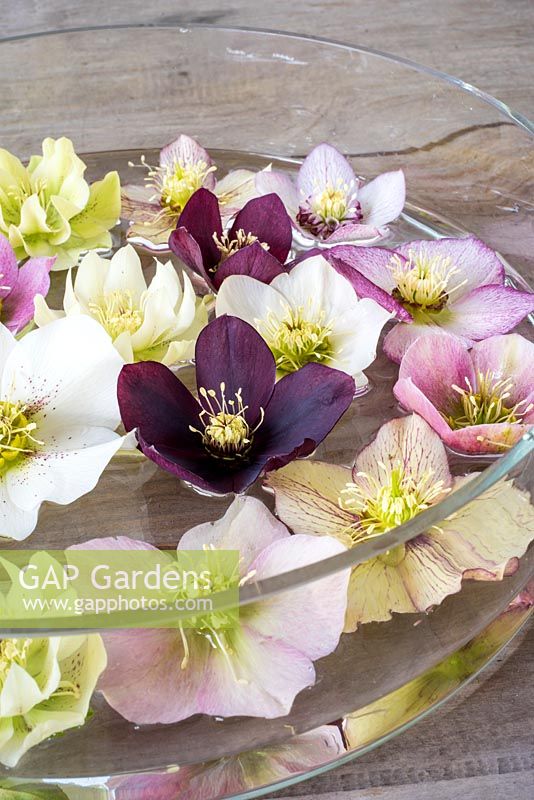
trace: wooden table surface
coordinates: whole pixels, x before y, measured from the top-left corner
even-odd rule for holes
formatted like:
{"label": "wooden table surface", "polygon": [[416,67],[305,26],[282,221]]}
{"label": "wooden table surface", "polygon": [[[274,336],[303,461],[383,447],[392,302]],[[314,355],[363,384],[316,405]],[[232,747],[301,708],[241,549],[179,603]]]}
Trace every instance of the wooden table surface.
{"label": "wooden table surface", "polygon": [[[361,44],[407,57],[454,75],[494,95],[527,116],[534,114],[534,5],[531,0],[444,0],[296,0],[292,4],[286,0],[118,0],[0,0],[0,37],[61,28],[129,22],[202,23],[258,27],[301,32]],[[272,796],[279,797],[320,798],[324,800],[457,800],[533,800],[534,791],[534,626],[499,658],[496,665],[455,699],[407,732],[378,749],[330,773]]]}

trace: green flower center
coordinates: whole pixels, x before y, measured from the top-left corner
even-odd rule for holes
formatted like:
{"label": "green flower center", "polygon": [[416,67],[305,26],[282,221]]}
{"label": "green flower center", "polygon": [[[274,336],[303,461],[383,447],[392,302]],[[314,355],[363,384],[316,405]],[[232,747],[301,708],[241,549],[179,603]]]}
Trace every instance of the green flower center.
{"label": "green flower center", "polygon": [[398,464],[392,468],[379,461],[379,467],[384,476],[379,479],[364,472],[359,472],[355,475],[359,482],[348,482],[339,499],[339,506],[356,517],[348,532],[354,544],[380,535],[408,521],[437,502],[440,497],[447,492],[443,480],[434,480],[432,469],[416,478],[408,474],[402,465]]}
{"label": "green flower center", "polygon": [[452,293],[456,291],[465,284],[466,280],[451,286],[452,279],[459,273],[459,269],[452,265],[450,257],[445,257],[439,254],[429,255],[419,251],[410,250],[408,254],[408,262],[404,263],[397,255],[392,257],[390,269],[397,288],[393,290],[393,297],[407,307],[429,311],[441,311],[447,304]]}
{"label": "green flower center", "polygon": [[[224,232],[219,238],[214,231],[212,238],[221,254],[221,263],[239,250],[258,241],[258,237],[251,233],[247,233],[242,229],[238,229],[235,233],[234,239],[230,239],[228,233]],[[260,242],[261,247],[268,252],[270,246],[264,242]],[[218,265],[209,270],[216,273]]]}
{"label": "green flower center", "polygon": [[288,308],[285,318],[280,319],[271,313],[265,321],[257,321],[258,325],[263,328],[262,334],[267,342],[275,359],[277,370],[283,373],[292,373],[309,363],[323,363],[334,357],[334,348],[331,340],[332,332],[332,325],[325,321],[325,316],[322,310],[318,320],[307,320],[303,308],[294,309]]}
{"label": "green flower center", "polygon": [[452,388],[459,396],[459,404],[457,412],[452,415],[441,414],[453,430],[477,425],[506,423],[511,424],[520,423],[525,415],[531,411],[534,405],[523,400],[513,405],[507,404],[513,389],[513,383],[509,378],[498,378],[494,372],[489,371],[484,374],[477,372],[475,387],[467,377],[465,379],[466,389],[452,384]]}
{"label": "green flower center", "polygon": [[126,331],[133,334],[140,328],[143,322],[143,312],[135,306],[131,294],[128,290],[116,290],[102,297],[98,303],[89,303],[89,309],[97,320],[114,340],[121,334]]}
{"label": "green flower center", "polygon": [[33,437],[33,433],[37,427],[35,423],[29,421],[25,414],[26,407],[20,404],[7,401],[0,401],[0,475],[16,463],[25,455],[33,452],[33,444],[43,444]]}
{"label": "green flower center", "polygon": [[200,435],[205,448],[212,456],[225,460],[232,460],[246,458],[252,446],[254,434],[263,422],[263,409],[261,409],[260,421],[252,430],[246,419],[246,412],[248,408],[243,402],[241,389],[240,388],[233,399],[227,399],[225,393],[225,383],[220,383],[220,395],[212,389],[199,388],[199,392],[204,401],[207,408],[202,407],[199,416],[202,426],[201,430],[190,426],[191,431]]}
{"label": "green flower center", "polygon": [[350,187],[346,184],[335,186],[331,184],[327,184],[327,186],[320,192],[312,196],[309,201],[312,212],[325,221],[333,221],[340,222],[344,221],[349,212],[348,200]]}

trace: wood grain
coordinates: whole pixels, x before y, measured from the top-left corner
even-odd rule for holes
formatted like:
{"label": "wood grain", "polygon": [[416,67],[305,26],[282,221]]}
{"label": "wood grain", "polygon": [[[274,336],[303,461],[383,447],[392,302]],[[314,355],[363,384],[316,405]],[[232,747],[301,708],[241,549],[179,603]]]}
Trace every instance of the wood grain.
{"label": "wood grain", "polygon": [[[49,29],[130,22],[181,24],[195,22],[289,30],[352,42],[397,54],[448,72],[492,94],[527,116],[534,110],[533,37],[534,7],[531,0],[486,0],[478,5],[468,0],[450,0],[446,3],[424,0],[302,0],[290,4],[285,0],[262,3],[257,0],[115,0],[67,1],[63,0],[0,0],[2,38]],[[328,774],[279,793],[271,797],[332,800],[373,800],[378,797],[384,800],[498,800],[507,796],[514,800],[530,800],[534,795],[534,629],[531,625],[519,645],[512,645],[492,668],[444,708],[388,744]]]}

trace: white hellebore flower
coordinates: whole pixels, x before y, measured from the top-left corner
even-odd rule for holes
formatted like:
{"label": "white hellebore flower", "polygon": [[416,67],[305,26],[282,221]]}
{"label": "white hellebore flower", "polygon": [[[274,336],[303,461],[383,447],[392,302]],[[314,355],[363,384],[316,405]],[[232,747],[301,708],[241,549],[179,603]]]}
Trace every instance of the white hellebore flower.
{"label": "white hellebore flower", "polygon": [[116,385],[123,362],[104,330],[93,320],[82,315],[58,320],[43,328],[29,333],[18,342],[4,326],[0,325],[0,537],[22,540],[32,533],[37,523],[39,508],[44,500],[67,505],[93,489],[108,462],[128,438],[114,432],[120,421]]}
{"label": "white hellebore flower", "polygon": [[51,311],[41,294],[35,297],[35,322],[40,327],[64,315],[85,314],[97,320],[110,336],[116,348],[127,363],[146,360],[160,361],[168,366],[193,358],[195,341],[201,329],[207,324],[206,302],[196,297],[191,282],[186,274],[182,272],[183,288],[175,268],[171,262],[163,264],[156,261],[156,274],[147,287],[139,255],[130,244],[116,251],[110,261],[90,252],[82,260],[73,286],[71,270],[67,277],[63,303],[64,311]]}
{"label": "white hellebore flower", "polygon": [[217,296],[216,307],[217,317],[226,314],[239,317],[255,327],[268,344],[275,358],[279,377],[295,371],[308,363],[317,362],[345,372],[354,377],[358,388],[365,386],[368,382],[362,371],[375,360],[377,344],[382,328],[391,317],[390,313],[372,299],[368,298],[359,299],[350,283],[331,266],[321,255],[305,259],[287,273],[275,277],[269,285],[248,276],[238,275],[229,276],[223,283]]}
{"label": "white hellebore flower", "polygon": [[24,753],[50,736],[83,724],[87,715],[91,697],[98,679],[106,666],[106,654],[101,637],[96,634],[88,635],[27,639],[21,638],[0,640],[0,763],[13,768]]}

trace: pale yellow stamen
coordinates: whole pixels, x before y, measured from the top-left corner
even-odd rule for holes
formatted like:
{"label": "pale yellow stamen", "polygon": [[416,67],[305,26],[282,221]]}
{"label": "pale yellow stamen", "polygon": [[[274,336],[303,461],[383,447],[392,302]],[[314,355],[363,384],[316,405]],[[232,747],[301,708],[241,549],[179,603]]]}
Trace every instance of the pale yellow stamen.
{"label": "pale yellow stamen", "polygon": [[476,376],[476,383],[474,387],[468,377],[464,378],[466,389],[454,384],[451,388],[459,395],[460,403],[458,412],[453,415],[442,415],[453,429],[459,429],[475,425],[507,423],[512,424],[517,424],[522,422],[523,417],[533,409],[534,405],[523,400],[511,405],[507,403],[512,394],[514,384],[509,378],[498,378],[494,372],[490,371],[484,373],[478,372]]}
{"label": "pale yellow stamen", "polygon": [[451,280],[461,271],[453,265],[450,257],[446,257],[439,254],[429,255],[421,251],[415,251],[410,249],[408,253],[408,260],[405,264],[398,255],[392,256],[390,268],[396,287],[393,292],[394,297],[405,304],[430,311],[438,311],[444,308],[450,298],[451,294],[459,290],[466,283],[467,279],[451,285]]}
{"label": "pale yellow stamen", "polygon": [[126,331],[133,334],[140,328],[143,322],[143,312],[134,304],[131,294],[128,290],[116,290],[100,298],[98,302],[89,303],[89,309],[98,322],[104,327],[113,340]]}
{"label": "pale yellow stamen", "polygon": [[[235,233],[234,238],[230,239],[229,233],[225,232],[219,237],[214,231],[213,239],[217,247],[221,254],[221,263],[239,250],[258,241],[258,237],[251,233],[247,233],[242,229],[238,229]],[[261,247],[268,252],[270,246],[264,242],[260,242]],[[213,267],[211,271],[215,272],[218,267]]]}
{"label": "pale yellow stamen", "polygon": [[13,403],[9,401],[0,401],[0,474],[19,460],[23,455],[32,453],[35,445],[42,445],[43,443],[34,437],[33,433],[37,426],[35,422],[30,422],[25,414],[27,407],[18,403]]}
{"label": "pale yellow stamen", "polygon": [[[141,156],[141,166],[148,170],[146,181],[148,186],[154,189],[155,195],[151,200],[159,200],[164,211],[174,215],[180,214],[190,198],[196,191],[204,186],[207,176],[216,170],[216,166],[210,166],[203,160],[191,163],[180,160],[176,161],[171,165],[161,166],[151,166],[147,164],[144,156]],[[130,167],[135,165],[130,163]]]}
{"label": "pale yellow stamen", "polygon": [[16,664],[25,669],[28,657],[28,652],[32,642],[32,639],[5,639],[0,641],[0,687],[3,686],[12,664]]}
{"label": "pale yellow stamen", "polygon": [[264,411],[260,408],[260,420],[252,430],[246,419],[246,412],[248,408],[243,402],[241,388],[237,392],[234,399],[227,399],[225,395],[225,383],[220,383],[220,396],[212,389],[207,390],[201,386],[199,392],[207,408],[202,408],[199,417],[203,425],[203,430],[198,430],[190,425],[190,431],[200,434],[203,444],[210,454],[222,459],[229,460],[246,457],[252,444],[253,436],[263,421]]}
{"label": "pale yellow stamen", "polygon": [[[256,325],[267,342],[275,359],[277,369],[281,372],[288,373],[296,371],[308,363],[323,363],[334,357],[334,350],[331,340],[333,329],[332,323],[325,318],[325,313],[322,309],[318,314],[312,315],[311,300],[309,309],[301,307],[295,309],[287,305],[285,317],[281,318],[272,312],[263,320],[255,320]],[[317,319],[310,319],[313,315]]]}
{"label": "pale yellow stamen", "polygon": [[379,479],[365,472],[358,472],[355,476],[358,482],[348,482],[339,499],[339,507],[357,517],[347,532],[354,544],[380,535],[408,521],[437,502],[442,496],[450,490],[446,488],[443,480],[435,480],[433,471],[429,470],[416,478],[406,473],[405,468],[399,463],[392,467],[378,461],[378,465],[383,475]]}

